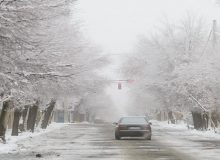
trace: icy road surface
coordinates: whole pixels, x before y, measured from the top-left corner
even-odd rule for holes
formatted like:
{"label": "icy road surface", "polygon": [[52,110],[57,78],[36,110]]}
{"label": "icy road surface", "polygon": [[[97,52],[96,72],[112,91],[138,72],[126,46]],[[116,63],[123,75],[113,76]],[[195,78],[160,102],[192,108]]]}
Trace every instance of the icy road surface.
{"label": "icy road surface", "polygon": [[[100,125],[82,124],[71,124],[61,129],[58,129],[48,133],[21,141],[17,142],[19,146],[17,150],[7,154],[0,154],[0,160],[33,160],[38,159],[45,160],[86,160],[90,159],[97,160],[102,160],[104,159],[113,160],[182,160],[201,159],[208,160],[219,160],[220,154],[220,140],[214,140],[198,136],[191,135],[182,130],[177,130],[173,128],[164,128],[157,124],[153,125],[153,136],[151,141],[140,139],[126,139],[118,141],[114,139],[114,127],[109,124]],[[36,159],[36,154],[40,153],[42,157]]]}

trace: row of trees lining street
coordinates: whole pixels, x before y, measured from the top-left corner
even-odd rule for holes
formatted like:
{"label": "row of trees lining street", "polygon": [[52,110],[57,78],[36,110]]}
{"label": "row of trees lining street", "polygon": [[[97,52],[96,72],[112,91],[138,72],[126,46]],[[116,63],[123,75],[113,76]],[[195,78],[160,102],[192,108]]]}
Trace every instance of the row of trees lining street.
{"label": "row of trees lining street", "polygon": [[[133,102],[141,103],[133,106],[143,106],[140,111],[145,112],[152,111],[158,113],[162,111],[167,114],[172,123],[176,123],[173,119],[175,112],[180,112],[184,115],[180,116],[185,119],[193,119],[195,129],[206,129],[209,127],[218,127],[220,122],[220,113],[219,106],[220,102],[219,95],[220,86],[219,65],[219,44],[218,39],[219,35],[218,30],[217,21],[215,20],[211,23],[203,18],[187,13],[185,17],[177,23],[171,23],[167,20],[163,21],[161,27],[156,29],[154,33],[151,37],[141,36],[134,52],[139,61],[133,61],[133,59],[128,59],[124,65],[124,75],[127,76],[132,77],[136,82],[131,89],[134,97]],[[145,105],[149,103],[149,107]]]}
{"label": "row of trees lining street", "polygon": [[35,128],[39,122],[42,128],[46,128],[50,121],[54,107],[59,108],[63,102],[69,107],[73,107],[82,100],[95,94],[103,94],[103,89],[106,83],[96,72],[97,69],[104,66],[108,61],[105,57],[101,56],[99,50],[91,45],[84,39],[79,30],[80,22],[75,18],[77,13],[73,8],[77,1],[65,0],[41,0],[37,1],[33,0],[0,0],[0,103],[1,114],[0,119],[0,136],[5,142],[5,135],[6,129],[12,127],[12,135],[18,135],[18,128],[22,131],[31,130],[33,133]]}

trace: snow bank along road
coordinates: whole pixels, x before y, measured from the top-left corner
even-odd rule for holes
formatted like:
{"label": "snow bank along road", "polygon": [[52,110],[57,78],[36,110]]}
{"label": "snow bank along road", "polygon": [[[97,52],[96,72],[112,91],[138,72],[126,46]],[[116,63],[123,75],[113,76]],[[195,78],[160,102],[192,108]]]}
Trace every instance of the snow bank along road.
{"label": "snow bank along road", "polygon": [[[86,160],[90,159],[97,160],[101,160],[105,159],[112,160],[154,160],[152,159],[161,160],[190,160],[192,159],[219,160],[220,154],[220,140],[211,140],[206,138],[185,134],[179,130],[176,130],[172,128],[163,128],[157,124],[153,126],[153,136],[151,141],[140,139],[127,139],[118,141],[114,139],[114,126],[107,124],[98,125],[86,124],[72,124],[45,134],[17,142],[19,147],[18,149],[10,153],[4,154],[0,154],[0,160],[31,160],[35,159],[62,160]],[[42,157],[36,159],[36,154],[40,153]]]}

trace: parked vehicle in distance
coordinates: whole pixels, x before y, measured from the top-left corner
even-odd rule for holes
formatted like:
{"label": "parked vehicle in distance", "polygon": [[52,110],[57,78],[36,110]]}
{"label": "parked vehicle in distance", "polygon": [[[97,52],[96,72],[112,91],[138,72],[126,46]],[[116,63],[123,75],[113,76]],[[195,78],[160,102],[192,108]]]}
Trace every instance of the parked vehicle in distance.
{"label": "parked vehicle in distance", "polygon": [[117,123],[113,123],[116,125],[115,130],[115,138],[116,140],[120,140],[123,137],[143,137],[148,140],[151,140],[152,133],[151,128],[151,123],[145,118],[147,117],[141,116],[127,116],[129,117],[124,117],[120,118],[120,119]]}

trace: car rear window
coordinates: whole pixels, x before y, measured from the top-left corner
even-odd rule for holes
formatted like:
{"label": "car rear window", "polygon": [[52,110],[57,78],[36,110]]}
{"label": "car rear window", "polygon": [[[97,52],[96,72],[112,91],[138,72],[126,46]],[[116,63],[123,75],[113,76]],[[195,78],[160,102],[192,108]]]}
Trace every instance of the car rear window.
{"label": "car rear window", "polygon": [[120,122],[122,124],[146,124],[147,122],[145,118],[143,117],[125,117],[121,119]]}

